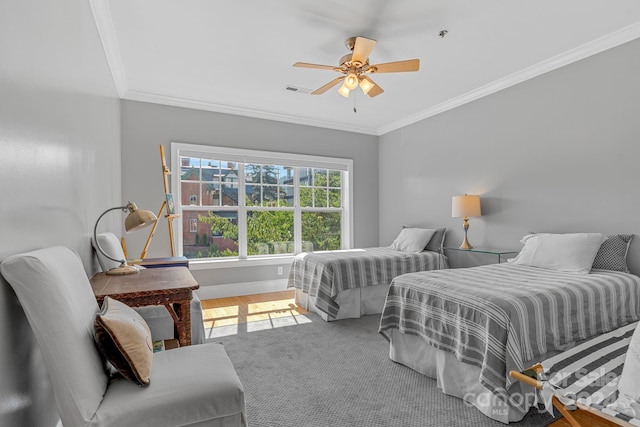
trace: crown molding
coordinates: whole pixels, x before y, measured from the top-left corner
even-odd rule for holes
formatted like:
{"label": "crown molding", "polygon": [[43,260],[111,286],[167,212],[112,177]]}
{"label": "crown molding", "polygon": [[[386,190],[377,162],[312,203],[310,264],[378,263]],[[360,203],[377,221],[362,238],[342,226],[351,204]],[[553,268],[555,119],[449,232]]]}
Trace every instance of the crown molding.
{"label": "crown molding", "polygon": [[283,122],[331,129],[378,136],[377,129],[373,128],[351,125],[285,114],[276,113],[257,110],[244,107],[218,104],[209,102],[185,99],[168,96],[136,91],[128,91],[120,98],[128,100],[139,101],[193,109],[209,111],[215,112]]}
{"label": "crown molding", "polygon": [[137,91],[129,91],[109,7],[108,0],[89,0],[98,31],[119,97],[125,99],[243,116],[290,123],[379,136],[412,124],[471,102],[562,67],[620,45],[640,37],[640,22],[636,23],[523,69],[422,111],[377,128],[358,126],[285,114],[262,111],[244,107],[218,104],[204,101],[185,99]]}
{"label": "crown molding", "polygon": [[452,98],[440,104],[384,126],[378,127],[378,136],[382,135],[444,112],[492,94],[525,81],[599,53],[631,41],[640,37],[640,21],[614,32],[540,62],[517,72],[511,74],[457,97]]}
{"label": "crown molding", "polygon": [[126,76],[122,62],[113,24],[112,18],[107,0],[90,0],[90,4],[99,35],[105,52],[106,57],[119,97],[122,98],[127,91],[127,87]]}

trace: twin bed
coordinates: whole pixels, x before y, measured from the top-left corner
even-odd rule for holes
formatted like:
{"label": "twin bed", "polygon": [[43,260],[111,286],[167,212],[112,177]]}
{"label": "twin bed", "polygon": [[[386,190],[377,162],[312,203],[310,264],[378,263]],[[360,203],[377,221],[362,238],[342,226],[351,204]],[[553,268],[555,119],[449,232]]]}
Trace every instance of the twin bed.
{"label": "twin bed", "polygon": [[640,278],[627,272],[626,257],[631,235],[602,236],[595,233],[563,235],[540,234],[525,236],[523,249],[510,263],[458,269],[413,273],[397,277],[392,281],[381,317],[380,332],[389,340],[391,359],[435,379],[444,393],[462,398],[491,418],[506,423],[520,421],[536,402],[536,392],[531,386],[518,382],[509,375],[510,370],[519,371],[532,364],[563,352],[589,339],[617,329],[640,319]]}
{"label": "twin bed", "polygon": [[[310,256],[292,269],[292,278],[304,282],[296,290],[307,296],[311,308],[325,315],[325,321],[369,313],[356,310],[344,316],[341,294],[356,290],[362,292],[356,297],[350,296],[360,307],[363,289],[383,288],[386,297],[381,307],[380,333],[389,340],[391,359],[438,381],[438,386],[444,393],[462,398],[492,419],[506,423],[520,421],[536,402],[535,388],[511,378],[509,371],[521,371],[532,364],[561,353],[592,338],[616,330],[640,319],[640,278],[627,272],[626,257],[632,235],[605,236],[595,233],[576,233],[566,235],[534,234],[523,237],[524,248],[512,262],[460,269],[446,269],[446,258],[442,258],[413,272],[389,269],[384,262],[365,261],[349,252]],[[360,279],[366,277],[368,282],[383,285],[369,287],[352,278],[353,271]],[[380,249],[362,251],[371,255],[385,253]]]}
{"label": "twin bed", "polygon": [[535,402],[533,390],[517,382],[508,375],[511,370],[520,370],[591,337],[616,329],[640,318],[640,278],[624,272],[597,270],[586,276],[522,265],[495,264],[479,267],[410,274],[396,278],[391,286],[381,318],[380,331],[390,341],[390,359],[438,380],[438,385],[444,392],[464,399],[493,419],[506,423],[521,420]]}
{"label": "twin bed", "polygon": [[422,229],[405,227],[391,246],[299,254],[294,258],[289,275],[288,287],[296,287],[296,301],[307,309],[315,312],[326,321],[360,317],[361,315],[381,313],[389,286],[395,277],[403,274],[421,271],[448,268],[447,260],[441,251],[446,229]]}

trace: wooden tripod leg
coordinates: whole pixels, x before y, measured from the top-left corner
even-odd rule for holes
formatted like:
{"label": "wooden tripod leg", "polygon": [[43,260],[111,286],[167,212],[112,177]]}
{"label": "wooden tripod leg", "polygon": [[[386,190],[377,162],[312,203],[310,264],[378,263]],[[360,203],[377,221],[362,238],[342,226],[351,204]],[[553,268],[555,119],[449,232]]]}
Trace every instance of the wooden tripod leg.
{"label": "wooden tripod leg", "polygon": [[172,257],[175,257],[175,250],[173,236],[173,227],[172,222],[173,218],[168,218],[167,225],[168,223],[168,228],[170,244],[171,254]]}
{"label": "wooden tripod leg", "polygon": [[[151,230],[147,238],[147,239],[140,256],[140,259],[145,259],[152,237],[153,238],[155,231],[157,227],[158,221],[156,221],[153,225]],[[166,200],[164,200],[162,205],[157,216],[159,218],[161,217],[163,209],[165,208],[166,204]],[[173,255],[173,249],[172,251],[172,257]]]}

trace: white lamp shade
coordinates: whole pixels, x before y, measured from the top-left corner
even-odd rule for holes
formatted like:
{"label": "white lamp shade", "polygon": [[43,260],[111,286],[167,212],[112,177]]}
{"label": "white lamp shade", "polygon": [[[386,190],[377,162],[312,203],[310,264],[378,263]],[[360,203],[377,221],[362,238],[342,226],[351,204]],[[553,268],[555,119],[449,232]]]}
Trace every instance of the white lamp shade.
{"label": "white lamp shade", "polygon": [[375,85],[372,80],[365,76],[363,76],[360,81],[360,87],[362,90],[364,94],[369,94],[368,93]]}
{"label": "white lamp shade", "polygon": [[474,217],[481,216],[481,210],[480,197],[476,195],[466,195],[462,196],[452,196],[452,217]]}
{"label": "white lamp shade", "polygon": [[351,90],[355,89],[358,85],[359,81],[358,78],[355,73],[349,73],[346,77],[344,81],[344,85],[350,90]]}
{"label": "white lamp shade", "polygon": [[349,97],[350,91],[350,90],[343,82],[343,84],[338,90],[339,93],[344,97]]}

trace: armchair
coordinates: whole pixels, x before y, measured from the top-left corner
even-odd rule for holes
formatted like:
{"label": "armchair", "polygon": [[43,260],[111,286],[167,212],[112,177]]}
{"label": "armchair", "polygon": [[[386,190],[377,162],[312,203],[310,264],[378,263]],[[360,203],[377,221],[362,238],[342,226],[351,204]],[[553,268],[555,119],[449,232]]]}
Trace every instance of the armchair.
{"label": "armchair", "polygon": [[63,425],[71,427],[82,426],[231,426],[246,427],[245,405],[243,388],[233,366],[222,345],[213,343],[179,348],[153,354],[149,386],[143,388],[128,379],[109,375],[108,365],[94,342],[94,321],[99,309],[80,259],[76,253],[66,247],[54,247],[8,257],[0,264],[0,273],[13,288],[32,328],[52,383],[57,409]]}

